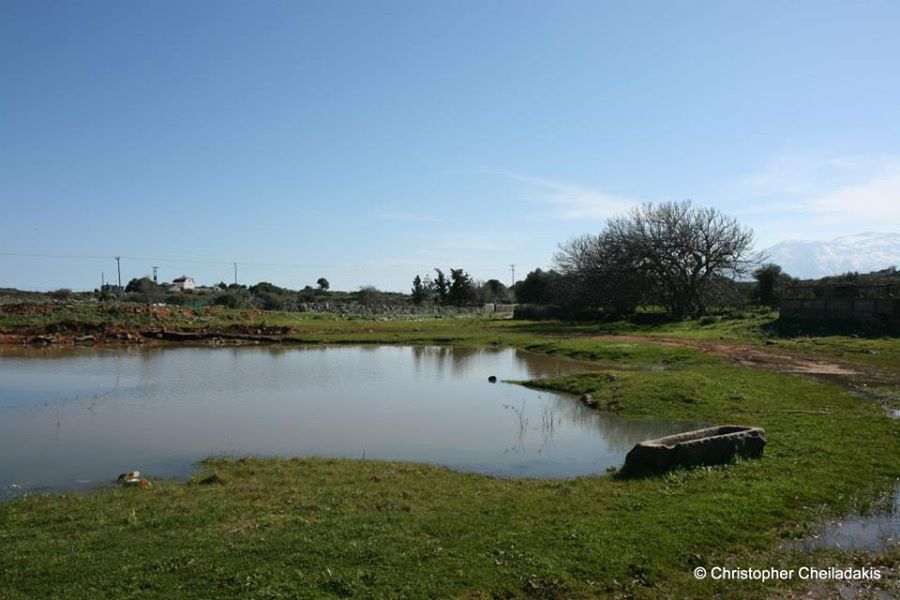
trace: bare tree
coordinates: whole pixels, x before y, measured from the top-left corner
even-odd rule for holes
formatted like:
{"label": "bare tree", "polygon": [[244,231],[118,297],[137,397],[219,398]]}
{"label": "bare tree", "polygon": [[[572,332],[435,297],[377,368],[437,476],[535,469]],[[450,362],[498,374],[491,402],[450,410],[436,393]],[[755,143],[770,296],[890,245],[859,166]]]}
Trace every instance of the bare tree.
{"label": "bare tree", "polygon": [[640,261],[626,245],[619,244],[607,231],[596,235],[587,234],[573,238],[561,245],[555,259],[556,270],[563,276],[554,286],[554,294],[566,296],[557,300],[557,304],[563,304],[598,307],[615,314],[626,314],[634,311],[637,306],[652,299],[655,286],[648,273],[638,268]]}
{"label": "bare tree", "polygon": [[733,278],[747,273],[753,262],[751,251],[753,239],[752,231],[744,228],[734,219],[723,214],[714,208],[697,207],[688,201],[680,202],[648,203],[634,208],[626,215],[610,219],[605,230],[598,235],[575,238],[563,245],[556,257],[556,262],[562,273],[573,276],[580,284],[599,294],[597,305],[604,305],[604,295],[618,297],[622,306],[642,300],[641,293],[656,296],[676,318],[705,312],[705,294],[715,277]]}

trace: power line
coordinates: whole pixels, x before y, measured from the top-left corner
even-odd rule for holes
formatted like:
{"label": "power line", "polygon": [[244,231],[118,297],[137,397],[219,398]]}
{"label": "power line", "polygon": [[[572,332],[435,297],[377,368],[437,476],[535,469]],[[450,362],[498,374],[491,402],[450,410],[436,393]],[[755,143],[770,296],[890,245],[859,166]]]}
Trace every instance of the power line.
{"label": "power line", "polygon": [[[0,257],[43,258],[99,260],[120,259],[136,261],[188,263],[220,266],[235,265],[234,261],[167,257],[169,258],[122,255],[117,256],[87,255],[74,255],[35,253],[0,252]],[[241,261],[239,264],[250,267],[290,268],[313,268],[320,269],[343,268],[354,269],[358,268],[401,269],[410,271],[421,270],[430,271],[432,267],[430,264],[410,265],[375,264],[371,263],[348,264],[332,263],[334,264],[248,262]],[[499,271],[506,268],[495,265],[468,265],[468,269]]]}
{"label": "power line", "polygon": [[98,260],[108,260],[112,257],[108,255],[104,256],[72,255],[46,254],[29,253],[0,252],[0,256],[21,257],[57,258],[91,259]]}

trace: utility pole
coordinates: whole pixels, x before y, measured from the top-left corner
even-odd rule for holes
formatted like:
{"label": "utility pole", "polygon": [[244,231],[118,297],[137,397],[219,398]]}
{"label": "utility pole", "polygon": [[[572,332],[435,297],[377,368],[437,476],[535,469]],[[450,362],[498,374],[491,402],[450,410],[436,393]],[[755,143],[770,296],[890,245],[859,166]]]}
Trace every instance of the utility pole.
{"label": "utility pole", "polygon": [[123,290],[122,289],[121,271],[120,266],[120,256],[116,256],[115,259],[117,263],[118,282],[119,292],[121,294]]}
{"label": "utility pole", "polygon": [[511,274],[511,278],[512,284],[511,282],[511,287],[514,287],[516,279],[515,278],[515,264],[510,264]]}
{"label": "utility pole", "polygon": [[237,267],[237,263],[235,262],[233,263],[234,271],[234,284],[237,285],[238,283]]}
{"label": "utility pole", "polygon": [[155,283],[159,282],[157,280],[157,271],[159,267],[158,266],[154,266],[152,267],[153,271],[153,282]]}

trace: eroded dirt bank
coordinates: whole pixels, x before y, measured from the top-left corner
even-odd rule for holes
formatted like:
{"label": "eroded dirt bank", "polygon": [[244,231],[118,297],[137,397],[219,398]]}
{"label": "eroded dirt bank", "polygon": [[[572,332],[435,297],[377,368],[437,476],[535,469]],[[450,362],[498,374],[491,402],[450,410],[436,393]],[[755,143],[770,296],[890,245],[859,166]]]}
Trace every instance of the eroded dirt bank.
{"label": "eroded dirt bank", "polygon": [[900,386],[900,370],[880,369],[857,362],[843,361],[815,356],[793,354],[776,347],[745,344],[734,342],[723,342],[622,334],[590,336],[593,340],[617,343],[644,343],[679,348],[688,348],[721,358],[741,366],[788,374],[812,376],[825,381],[838,384],[854,392],[889,405],[892,399],[875,392],[870,388]]}
{"label": "eroded dirt bank", "polygon": [[862,373],[864,368],[857,364],[791,355],[775,350],[770,350],[766,347],[747,344],[703,341],[677,338],[667,338],[648,336],[624,335],[606,335],[592,336],[592,339],[622,343],[648,343],[671,347],[690,348],[725,359],[740,365],[788,373],[802,373],[816,375],[857,375]]}

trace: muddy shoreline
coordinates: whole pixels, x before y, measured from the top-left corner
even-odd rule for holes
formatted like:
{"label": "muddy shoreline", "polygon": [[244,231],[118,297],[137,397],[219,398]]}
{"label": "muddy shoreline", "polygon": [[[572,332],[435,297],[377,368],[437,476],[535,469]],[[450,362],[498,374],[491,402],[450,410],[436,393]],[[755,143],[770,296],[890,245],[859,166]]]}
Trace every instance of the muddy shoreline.
{"label": "muddy shoreline", "polygon": [[201,329],[137,328],[132,329],[117,327],[82,328],[76,331],[67,330],[61,331],[51,327],[41,330],[32,329],[24,332],[0,332],[0,345],[44,347],[49,346],[81,346],[139,344],[167,342],[209,342],[213,344],[298,343],[286,334],[293,332],[290,328],[274,327],[254,328],[250,331],[220,330]]}

